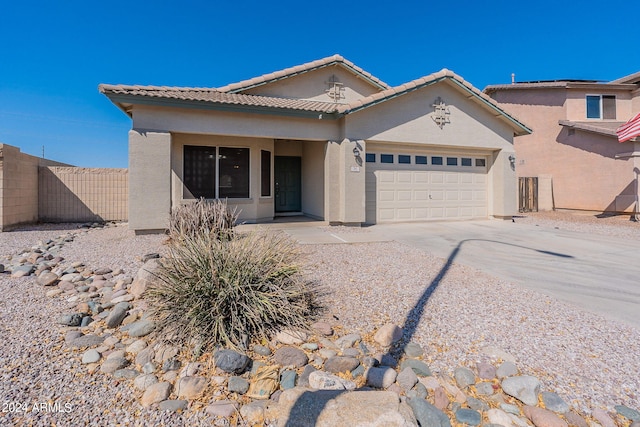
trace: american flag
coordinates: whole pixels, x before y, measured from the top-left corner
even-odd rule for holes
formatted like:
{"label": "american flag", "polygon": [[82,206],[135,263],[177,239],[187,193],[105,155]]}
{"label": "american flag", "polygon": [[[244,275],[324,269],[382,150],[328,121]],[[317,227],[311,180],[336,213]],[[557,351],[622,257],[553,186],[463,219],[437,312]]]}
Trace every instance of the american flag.
{"label": "american flag", "polygon": [[619,127],[616,131],[618,137],[618,141],[621,143],[627,141],[636,137],[640,135],[640,113],[639,113],[623,125]]}

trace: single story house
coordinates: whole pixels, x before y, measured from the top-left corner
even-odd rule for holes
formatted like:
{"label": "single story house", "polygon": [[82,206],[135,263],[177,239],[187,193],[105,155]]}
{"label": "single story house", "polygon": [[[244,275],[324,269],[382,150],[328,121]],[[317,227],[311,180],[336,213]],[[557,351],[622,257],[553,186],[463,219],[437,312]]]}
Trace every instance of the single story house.
{"label": "single story house", "polygon": [[635,139],[622,143],[618,142],[616,129],[640,112],[640,72],[608,82],[589,80],[565,80],[522,82],[487,86],[484,91],[502,106],[526,122],[534,130],[532,134],[515,137],[516,169],[518,177],[536,178],[538,182],[538,210],[564,209],[622,213],[631,213],[637,210],[638,188],[638,173],[640,169],[640,142]]}
{"label": "single story house", "polygon": [[241,210],[240,219],[247,222],[266,222],[277,216],[299,214],[337,224],[358,225],[384,222],[509,217],[517,212],[517,185],[513,162],[513,136],[530,134],[531,130],[500,107],[496,102],[454,73],[446,69],[393,88],[339,55],[335,55],[222,87],[202,88],[116,85],[101,84],[98,89],[134,121],[129,136],[129,227],[137,231],[166,229],[171,208],[198,199],[224,199]]}

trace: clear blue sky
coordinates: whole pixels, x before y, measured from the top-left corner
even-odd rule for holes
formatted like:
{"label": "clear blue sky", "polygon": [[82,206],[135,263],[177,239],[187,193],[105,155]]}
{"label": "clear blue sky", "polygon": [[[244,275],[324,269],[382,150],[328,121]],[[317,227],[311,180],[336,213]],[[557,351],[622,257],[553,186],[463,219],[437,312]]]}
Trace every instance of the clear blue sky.
{"label": "clear blue sky", "polygon": [[609,80],[640,71],[638,20],[640,4],[637,0],[581,1],[405,1],[387,2],[365,1],[322,2],[300,1],[135,1],[5,1],[0,10],[0,142],[20,147],[23,152],[40,156],[44,145],[46,158],[88,167],[126,167],[130,119],[96,90],[99,83],[217,87],[338,53],[392,86],[444,69],[451,69],[482,90],[488,84],[509,83],[512,71],[519,81],[569,78]]}

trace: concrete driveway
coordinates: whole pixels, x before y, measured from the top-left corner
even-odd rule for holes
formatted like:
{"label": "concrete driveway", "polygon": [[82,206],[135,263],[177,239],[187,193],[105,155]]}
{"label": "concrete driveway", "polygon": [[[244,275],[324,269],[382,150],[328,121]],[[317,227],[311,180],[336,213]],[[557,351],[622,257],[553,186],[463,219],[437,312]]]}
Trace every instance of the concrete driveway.
{"label": "concrete driveway", "polygon": [[502,220],[482,220],[480,221],[416,223],[380,225],[368,227],[360,232],[349,232],[340,227],[329,227],[324,223],[315,222],[287,224],[274,224],[275,228],[282,229],[302,243],[357,243],[362,242],[397,241],[431,253],[450,261],[471,266],[495,276],[574,304],[596,313],[640,327],[640,241],[600,235],[575,232]]}
{"label": "concrete driveway", "polygon": [[558,298],[611,318],[624,321],[636,327],[640,327],[640,241],[600,235],[582,233],[500,220],[486,220],[482,221],[408,224],[378,225],[370,228],[374,234],[408,244],[454,262],[471,266],[496,276]]}

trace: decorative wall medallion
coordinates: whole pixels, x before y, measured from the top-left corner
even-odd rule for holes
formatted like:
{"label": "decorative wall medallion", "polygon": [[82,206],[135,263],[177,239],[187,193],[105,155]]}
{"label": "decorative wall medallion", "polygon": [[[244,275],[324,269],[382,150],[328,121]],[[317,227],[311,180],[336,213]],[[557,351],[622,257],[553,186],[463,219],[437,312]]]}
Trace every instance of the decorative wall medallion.
{"label": "decorative wall medallion", "polygon": [[432,105],[434,108],[434,113],[432,118],[437,125],[442,129],[444,125],[450,123],[450,115],[449,106],[447,106],[442,98],[438,97]]}
{"label": "decorative wall medallion", "polygon": [[340,99],[345,98],[344,92],[345,88],[343,83],[339,82],[338,78],[334,75],[332,75],[328,82],[324,82],[330,87],[325,91],[328,95],[328,96],[336,102]]}

